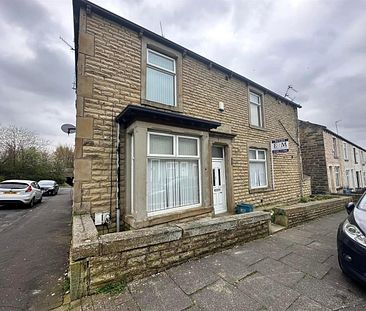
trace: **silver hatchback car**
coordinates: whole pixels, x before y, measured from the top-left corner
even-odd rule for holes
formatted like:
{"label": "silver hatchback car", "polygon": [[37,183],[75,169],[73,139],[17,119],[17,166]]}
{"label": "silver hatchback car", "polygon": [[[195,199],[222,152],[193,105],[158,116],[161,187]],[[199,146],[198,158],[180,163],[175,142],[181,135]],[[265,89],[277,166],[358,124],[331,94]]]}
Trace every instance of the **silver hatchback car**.
{"label": "silver hatchback car", "polygon": [[33,207],[35,203],[38,203],[42,201],[42,191],[39,186],[37,182],[33,181],[25,180],[6,180],[0,183],[0,204],[23,204],[31,208]]}

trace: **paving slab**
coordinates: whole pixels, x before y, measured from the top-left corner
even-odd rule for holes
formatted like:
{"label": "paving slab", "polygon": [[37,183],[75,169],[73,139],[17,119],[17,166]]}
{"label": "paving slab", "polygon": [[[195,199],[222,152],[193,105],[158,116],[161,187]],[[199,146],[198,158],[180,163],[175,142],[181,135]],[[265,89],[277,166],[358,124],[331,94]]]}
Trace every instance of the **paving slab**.
{"label": "paving slab", "polygon": [[339,267],[334,268],[332,267],[329,271],[323,278],[322,280],[326,281],[328,283],[332,286],[338,289],[353,293],[356,296],[364,299],[366,304],[366,288],[363,287],[357,283],[352,281],[352,279],[347,276],[343,273],[342,272]]}
{"label": "paving slab", "polygon": [[241,245],[241,246],[230,249],[223,252],[225,254],[241,262],[241,264],[246,266],[248,267],[253,264],[265,258],[265,255],[262,254],[257,252],[252,249],[250,249],[245,245]]}
{"label": "paving slab", "polygon": [[195,304],[202,310],[210,310],[208,311],[217,310],[236,310],[247,311],[263,310],[264,306],[255,300],[251,298],[245,293],[237,289],[237,288],[223,280],[220,280],[215,283],[203,289],[192,295],[192,298]]}
{"label": "paving slab", "polygon": [[320,279],[326,275],[326,273],[331,269],[328,265],[320,263],[319,262],[308,257],[302,256],[295,253],[292,253],[282,258],[281,261],[282,262],[288,265],[312,276],[316,278]]}
{"label": "paving slab", "polygon": [[153,311],[181,311],[193,305],[190,299],[174,282],[165,272],[164,272],[148,278],[131,283],[128,287],[135,301],[142,311],[146,310]]}
{"label": "paving slab", "polygon": [[285,311],[305,311],[303,310],[310,311],[331,311],[331,309],[325,307],[313,300],[305,296],[301,296]]}
{"label": "paving slab", "polygon": [[334,249],[332,250],[327,250],[315,248],[311,247],[311,243],[307,246],[306,246],[299,244],[295,244],[291,246],[290,245],[289,250],[290,250],[297,255],[306,257],[316,262],[320,263],[324,263],[328,258],[334,254]]}
{"label": "paving slab", "polygon": [[181,265],[170,269],[167,272],[168,274],[174,281],[185,293],[189,295],[204,287],[213,283],[219,279],[219,276],[212,271],[209,262],[204,260],[192,260]]}
{"label": "paving slab", "polygon": [[285,310],[301,295],[294,290],[279,283],[259,273],[250,276],[238,282],[237,286],[240,291],[246,294],[256,300],[262,303],[271,310],[276,311]]}
{"label": "paving slab", "polygon": [[291,253],[291,250],[287,249],[295,242],[275,237],[277,236],[271,236],[261,240],[257,240],[253,242],[244,245],[247,250],[251,250],[258,253],[263,255],[265,257],[269,257],[277,260]]}
{"label": "paving slab", "polygon": [[285,231],[279,232],[276,236],[281,239],[291,242],[304,245],[308,245],[316,239],[312,237],[312,234],[305,231],[303,231],[293,228],[292,228]]}
{"label": "paving slab", "polygon": [[346,307],[351,305],[360,303],[360,298],[352,293],[342,290],[337,289],[325,281],[316,279],[315,277],[307,276],[302,280],[295,285],[294,289],[317,302],[326,307],[334,310]]}
{"label": "paving slab", "polygon": [[252,269],[259,272],[263,275],[267,276],[272,279],[280,283],[290,287],[294,286],[297,282],[301,280],[305,275],[304,273],[285,264],[279,261],[277,261],[271,258],[267,258],[251,266]]}
{"label": "paving slab", "polygon": [[228,282],[233,284],[239,280],[254,272],[253,269],[242,264],[242,262],[234,259],[234,258],[223,253],[218,253],[202,259],[202,262],[209,267],[210,267],[211,271],[215,273],[222,278]]}

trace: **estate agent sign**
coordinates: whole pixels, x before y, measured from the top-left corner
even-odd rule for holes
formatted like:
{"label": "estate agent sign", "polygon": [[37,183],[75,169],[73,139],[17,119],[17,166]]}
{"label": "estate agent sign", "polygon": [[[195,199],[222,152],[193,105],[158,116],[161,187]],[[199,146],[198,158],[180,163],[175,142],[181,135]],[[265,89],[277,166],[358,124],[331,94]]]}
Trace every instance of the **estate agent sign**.
{"label": "estate agent sign", "polygon": [[285,153],[289,151],[289,144],[288,139],[276,139],[271,141],[271,149],[273,154],[280,153]]}

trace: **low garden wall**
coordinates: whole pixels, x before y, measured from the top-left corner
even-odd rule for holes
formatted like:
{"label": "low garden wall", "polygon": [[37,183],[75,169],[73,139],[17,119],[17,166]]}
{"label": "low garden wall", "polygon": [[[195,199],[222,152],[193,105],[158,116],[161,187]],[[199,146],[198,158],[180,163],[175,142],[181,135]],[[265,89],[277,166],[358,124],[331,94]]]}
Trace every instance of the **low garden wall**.
{"label": "low garden wall", "polygon": [[290,228],[314,219],[340,211],[345,209],[345,205],[350,201],[357,202],[359,196],[343,196],[321,201],[313,201],[305,203],[299,203],[295,205],[274,208],[274,223]]}
{"label": "low garden wall", "polygon": [[129,281],[145,277],[159,272],[195,257],[199,257],[241,243],[268,236],[269,232],[270,214],[261,211],[237,215],[231,215],[215,218],[207,218],[183,223],[108,234],[99,237],[90,215],[74,215],[73,220],[73,236],[70,257],[70,292],[72,300],[94,293],[104,286],[121,280]]}

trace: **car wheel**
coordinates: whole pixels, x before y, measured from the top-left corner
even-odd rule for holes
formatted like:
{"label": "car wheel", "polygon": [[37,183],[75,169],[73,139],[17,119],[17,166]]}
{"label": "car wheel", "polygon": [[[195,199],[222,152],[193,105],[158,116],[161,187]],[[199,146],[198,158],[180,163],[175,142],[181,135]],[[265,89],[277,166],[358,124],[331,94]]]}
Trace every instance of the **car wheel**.
{"label": "car wheel", "polygon": [[33,208],[34,206],[34,199],[33,197],[28,205],[28,208]]}
{"label": "car wheel", "polygon": [[53,196],[57,195],[56,194],[56,190],[53,190],[52,193]]}
{"label": "car wheel", "polygon": [[43,197],[42,194],[38,202],[39,203],[43,202],[42,201]]}

